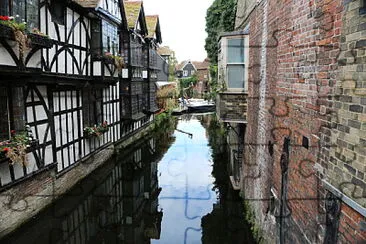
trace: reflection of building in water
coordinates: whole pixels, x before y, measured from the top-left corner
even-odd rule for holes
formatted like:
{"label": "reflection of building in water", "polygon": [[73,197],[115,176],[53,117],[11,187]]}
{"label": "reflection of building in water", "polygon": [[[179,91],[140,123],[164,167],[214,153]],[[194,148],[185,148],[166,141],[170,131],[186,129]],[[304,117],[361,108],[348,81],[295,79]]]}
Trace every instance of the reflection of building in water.
{"label": "reflection of building in water", "polygon": [[60,200],[55,202],[49,209],[39,214],[35,220],[27,224],[5,239],[0,241],[0,243],[105,243],[111,244],[116,243],[150,243],[150,239],[159,239],[161,230],[162,212],[158,210],[158,196],[161,190],[158,185],[157,168],[157,162],[153,159],[158,157],[155,151],[155,139],[138,143],[137,148],[112,160],[94,174],[87,178],[79,185]]}
{"label": "reflection of building in water", "polygon": [[155,151],[155,142],[153,138],[147,143],[145,143],[125,160],[124,165],[124,183],[123,192],[124,202],[123,206],[124,216],[124,237],[123,239],[125,243],[150,243],[150,239],[160,239],[162,217],[163,213],[158,210],[158,196],[161,190],[158,185],[157,168],[157,161],[153,160]]}

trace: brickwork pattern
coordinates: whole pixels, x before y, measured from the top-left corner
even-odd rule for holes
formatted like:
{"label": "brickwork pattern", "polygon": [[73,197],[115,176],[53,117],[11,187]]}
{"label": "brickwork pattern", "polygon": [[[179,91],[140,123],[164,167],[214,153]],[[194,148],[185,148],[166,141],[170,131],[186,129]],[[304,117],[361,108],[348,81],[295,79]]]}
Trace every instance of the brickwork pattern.
{"label": "brickwork pattern", "polygon": [[[364,105],[363,93],[365,53],[362,45],[366,45],[365,34],[364,16],[359,15],[361,0],[348,1],[334,0],[298,0],[268,1],[261,0],[251,13],[238,10],[236,27],[243,28],[238,19],[239,15],[245,13],[241,20],[246,19],[245,23],[250,23],[250,52],[248,102],[248,124],[246,128],[242,191],[247,199],[269,199],[271,187],[277,198],[281,198],[282,177],[280,160],[285,136],[291,140],[288,179],[286,186],[288,215],[286,222],[286,240],[290,243],[323,243],[327,229],[325,203],[326,190],[322,186],[321,180],[325,179],[341,190],[338,184],[348,181],[349,195],[352,199],[360,203],[365,199],[365,146],[362,138],[366,138],[363,122]],[[365,219],[346,204],[342,203],[338,233],[338,242],[352,242],[365,239],[365,232],[359,227]],[[269,214],[267,200],[250,202],[256,214],[256,218],[269,240],[278,239],[278,232],[273,231],[277,213]],[[265,99],[266,112],[265,123],[260,122],[260,101],[263,97],[263,68],[266,72]],[[352,223],[352,239],[348,233],[347,223]],[[264,123],[267,133],[258,140]],[[248,0],[242,0],[238,7],[253,3]],[[269,153],[270,149],[266,141],[274,143],[273,153]],[[263,17],[265,3],[269,10],[266,18]],[[263,44],[264,30],[267,30],[267,42]],[[267,48],[265,58],[263,56],[263,47]],[[264,155],[259,159],[258,150]],[[268,150],[262,149],[268,146]]]}

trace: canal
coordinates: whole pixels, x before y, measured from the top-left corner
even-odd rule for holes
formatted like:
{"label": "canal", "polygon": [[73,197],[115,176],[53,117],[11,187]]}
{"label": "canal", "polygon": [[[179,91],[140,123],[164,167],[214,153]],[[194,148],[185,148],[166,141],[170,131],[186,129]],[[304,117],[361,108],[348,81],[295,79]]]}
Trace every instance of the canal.
{"label": "canal", "polygon": [[249,225],[244,221],[244,208],[238,192],[232,190],[227,172],[227,155],[225,143],[225,131],[219,125],[214,114],[204,115],[185,115],[181,117],[168,117],[159,120],[160,124],[148,137],[134,143],[133,147],[124,149],[102,167],[89,176],[68,193],[59,197],[50,207],[43,211],[15,232],[1,240],[0,243],[132,243],[165,243],[228,243],[233,244],[254,243]]}

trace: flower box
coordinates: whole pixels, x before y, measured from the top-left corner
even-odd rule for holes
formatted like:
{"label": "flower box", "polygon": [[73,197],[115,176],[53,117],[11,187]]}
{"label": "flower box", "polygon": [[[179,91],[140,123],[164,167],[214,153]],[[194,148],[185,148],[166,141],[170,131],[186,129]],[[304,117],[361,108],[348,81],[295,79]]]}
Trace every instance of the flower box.
{"label": "flower box", "polygon": [[109,131],[109,129],[107,121],[106,121],[101,124],[97,126],[85,127],[83,131],[84,133],[84,137],[87,138],[98,137],[105,133]]}
{"label": "flower box", "polygon": [[0,25],[0,38],[10,39],[14,39],[14,33],[12,28],[8,26],[1,24]]}
{"label": "flower box", "polygon": [[54,45],[53,40],[46,36],[38,35],[40,34],[29,33],[27,36],[30,40],[32,46],[39,46],[45,48],[50,48]]}

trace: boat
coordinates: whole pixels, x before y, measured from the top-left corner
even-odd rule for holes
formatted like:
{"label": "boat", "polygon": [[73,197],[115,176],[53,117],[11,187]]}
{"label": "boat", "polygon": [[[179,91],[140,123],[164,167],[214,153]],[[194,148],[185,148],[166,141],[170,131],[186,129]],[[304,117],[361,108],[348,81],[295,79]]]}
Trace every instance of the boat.
{"label": "boat", "polygon": [[186,113],[188,112],[188,108],[185,106],[179,106],[178,108],[174,108],[172,111],[172,114],[175,115],[182,115],[180,114]]}
{"label": "boat", "polygon": [[188,112],[205,112],[214,111],[216,106],[214,102],[205,100],[203,99],[187,99],[186,101],[186,105],[188,109]]}

